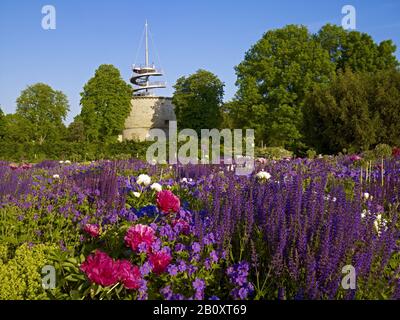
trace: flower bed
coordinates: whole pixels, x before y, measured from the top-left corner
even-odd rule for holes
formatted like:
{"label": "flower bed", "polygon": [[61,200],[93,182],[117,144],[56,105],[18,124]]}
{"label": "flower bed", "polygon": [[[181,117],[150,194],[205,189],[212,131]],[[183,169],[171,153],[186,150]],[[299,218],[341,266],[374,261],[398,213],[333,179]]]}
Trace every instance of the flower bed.
{"label": "flower bed", "polygon": [[[393,158],[366,164],[357,156],[335,158],[266,160],[257,162],[256,172],[248,176],[236,176],[231,166],[202,165],[194,166],[155,166],[136,161],[105,161],[82,165],[71,163],[46,162],[38,165],[18,165],[2,162],[0,167],[0,244],[5,250],[0,263],[9,264],[20,246],[48,246],[45,262],[55,267],[57,278],[56,288],[37,293],[41,298],[64,299],[364,299],[398,298],[400,294],[399,278],[400,264],[399,243],[400,163],[396,154]],[[355,289],[342,286],[346,265],[355,269],[357,285]]]}

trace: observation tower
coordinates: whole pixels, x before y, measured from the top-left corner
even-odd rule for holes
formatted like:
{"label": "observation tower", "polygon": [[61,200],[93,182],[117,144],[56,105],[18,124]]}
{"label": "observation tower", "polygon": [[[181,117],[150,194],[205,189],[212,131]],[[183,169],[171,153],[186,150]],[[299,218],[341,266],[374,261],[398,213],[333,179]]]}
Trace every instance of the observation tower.
{"label": "observation tower", "polygon": [[149,57],[148,34],[148,24],[146,20],[145,27],[145,65],[133,65],[132,69],[134,74],[130,80],[134,86],[133,90],[135,95],[151,95],[151,89],[162,88],[166,88],[166,83],[161,81],[151,82],[149,77],[156,77],[163,76],[163,73],[161,69],[157,69],[154,64],[150,65],[149,62]]}
{"label": "observation tower", "polygon": [[121,140],[135,140],[144,141],[149,135],[149,130],[155,128],[164,130],[168,138],[169,121],[176,121],[176,117],[171,97],[158,96],[153,92],[156,89],[166,88],[166,83],[161,81],[153,81],[152,77],[160,77],[164,75],[163,71],[155,66],[154,63],[149,64],[149,32],[148,24],[146,20],[144,31],[145,39],[145,59],[144,64],[134,64],[132,67],[133,74],[130,80],[133,86],[133,94],[131,102],[131,110],[130,114],[125,121],[125,128],[122,133]]}

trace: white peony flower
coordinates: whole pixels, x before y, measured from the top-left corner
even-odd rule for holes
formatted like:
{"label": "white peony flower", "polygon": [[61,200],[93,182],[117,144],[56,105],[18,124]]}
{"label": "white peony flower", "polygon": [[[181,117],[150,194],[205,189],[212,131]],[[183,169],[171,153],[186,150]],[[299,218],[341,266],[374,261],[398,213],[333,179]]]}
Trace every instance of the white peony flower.
{"label": "white peony flower", "polygon": [[61,160],[60,159],[59,164],[63,164],[64,162],[65,161]]}
{"label": "white peony flower", "polygon": [[142,195],[138,192],[133,192],[133,195],[137,198],[138,198]]}
{"label": "white peony flower", "polygon": [[65,160],[65,162],[63,163],[67,164],[71,164],[71,161],[69,160]]}
{"label": "white peony flower", "polygon": [[363,195],[364,199],[367,200],[370,198],[370,194],[368,192],[364,192]]}
{"label": "white peony flower", "polygon": [[263,171],[261,171],[257,173],[256,176],[258,179],[262,179],[269,180],[271,178],[271,174],[267,172]]}
{"label": "white peony flower", "polygon": [[150,185],[151,181],[151,177],[145,174],[140,174],[138,177],[137,182],[140,186],[142,183],[145,187],[146,186]]}
{"label": "white peony flower", "polygon": [[53,177],[55,179],[59,179],[60,178],[59,174],[54,174]]}
{"label": "white peony flower", "polygon": [[162,185],[161,185],[158,183],[153,183],[150,187],[151,189],[156,191],[159,192],[162,190]]}

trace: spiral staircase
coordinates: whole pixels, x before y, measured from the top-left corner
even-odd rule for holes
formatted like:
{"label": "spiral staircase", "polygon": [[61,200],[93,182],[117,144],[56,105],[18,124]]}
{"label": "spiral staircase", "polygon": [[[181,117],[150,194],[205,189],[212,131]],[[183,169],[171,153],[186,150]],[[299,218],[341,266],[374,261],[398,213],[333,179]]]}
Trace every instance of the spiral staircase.
{"label": "spiral staircase", "polygon": [[149,65],[149,58],[148,35],[148,25],[146,20],[145,27],[145,41],[146,45],[145,52],[145,65],[133,65],[132,69],[133,75],[129,81],[134,85],[133,90],[135,95],[143,96],[144,95],[152,95],[150,90],[160,88],[165,88],[167,83],[160,81],[151,81],[150,78],[163,76],[163,73],[161,69],[157,69],[154,65]]}

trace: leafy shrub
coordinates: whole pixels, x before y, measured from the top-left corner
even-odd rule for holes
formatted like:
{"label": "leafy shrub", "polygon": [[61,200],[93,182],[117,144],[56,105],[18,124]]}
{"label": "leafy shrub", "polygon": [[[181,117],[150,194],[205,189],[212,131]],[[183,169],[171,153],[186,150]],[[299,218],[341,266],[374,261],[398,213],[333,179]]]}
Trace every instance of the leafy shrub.
{"label": "leafy shrub", "polygon": [[314,159],[316,157],[317,153],[314,149],[311,149],[307,150],[307,158],[310,159]]}
{"label": "leafy shrub", "polygon": [[55,250],[55,246],[49,246],[42,244],[31,246],[27,244],[24,244],[17,248],[13,257],[9,259],[7,257],[7,248],[4,244],[0,246],[0,252],[1,256],[0,265],[0,300],[16,300],[27,299],[36,300],[47,299],[47,295],[42,286],[41,268],[50,262],[46,257],[51,251]]}
{"label": "leafy shrub", "polygon": [[374,152],[376,156],[376,157],[381,158],[386,158],[391,156],[392,154],[392,147],[386,144],[379,144],[375,147]]}
{"label": "leafy shrub", "polygon": [[257,148],[255,149],[255,153],[257,157],[262,157],[264,158],[277,160],[285,158],[291,158],[293,155],[293,153],[281,147],[264,147],[262,148]]}

